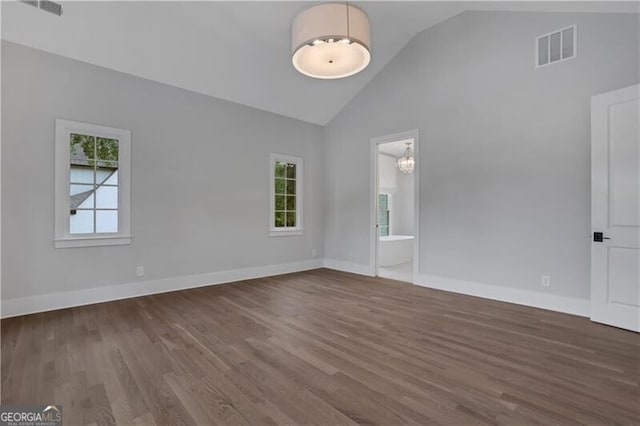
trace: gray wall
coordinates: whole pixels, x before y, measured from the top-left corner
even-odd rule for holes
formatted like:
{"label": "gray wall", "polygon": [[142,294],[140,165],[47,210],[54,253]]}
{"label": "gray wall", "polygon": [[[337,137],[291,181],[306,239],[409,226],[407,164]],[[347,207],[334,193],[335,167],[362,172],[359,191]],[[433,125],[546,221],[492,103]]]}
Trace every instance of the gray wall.
{"label": "gray wall", "polygon": [[415,208],[414,203],[414,174],[405,174],[396,169],[397,177],[397,191],[393,197],[393,207],[394,211],[391,220],[394,235],[413,235],[415,230],[414,225]]}
{"label": "gray wall", "polygon": [[[639,82],[639,24],[638,15],[492,12],[466,12],[419,34],[390,63],[325,129],[326,146],[325,159],[326,218],[325,257],[358,264],[369,264],[370,138],[416,128],[420,130],[421,195],[420,202],[420,274],[424,274],[529,290],[542,290],[539,279],[543,273],[553,277],[549,293],[579,298],[589,297],[590,171],[590,96]],[[573,24],[578,24],[578,58],[541,69],[534,69],[534,37]]]}
{"label": "gray wall", "polygon": [[[6,42],[2,42],[2,299],[6,299],[136,281],[135,266],[145,265],[146,280],[297,261],[311,258],[315,248],[320,259],[323,255],[323,221],[322,217],[323,131],[321,127],[179,89]],[[54,121],[60,118],[132,130],[132,222],[133,244],[129,246],[59,249],[53,247]],[[269,156],[271,152],[303,157],[305,162],[304,237],[268,237],[268,176]]]}

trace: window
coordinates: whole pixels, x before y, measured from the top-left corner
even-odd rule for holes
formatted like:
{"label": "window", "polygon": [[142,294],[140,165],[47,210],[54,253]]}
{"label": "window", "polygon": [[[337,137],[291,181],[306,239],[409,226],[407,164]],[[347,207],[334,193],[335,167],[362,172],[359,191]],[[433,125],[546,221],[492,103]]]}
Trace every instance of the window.
{"label": "window", "polygon": [[540,67],[576,57],[577,31],[577,26],[575,25],[537,37],[536,42],[536,67]]}
{"label": "window", "polygon": [[130,229],[130,131],[64,120],[56,120],[55,159],[55,247],[60,248],[107,245],[130,244],[131,240]]}
{"label": "window", "polygon": [[289,235],[301,235],[303,232],[302,219],[302,208],[303,204],[302,195],[303,173],[303,160],[299,158],[272,154],[270,165],[270,183],[271,187],[270,196],[270,233],[272,236]]}
{"label": "window", "polygon": [[388,236],[389,234],[389,194],[378,194],[378,218],[379,236]]}

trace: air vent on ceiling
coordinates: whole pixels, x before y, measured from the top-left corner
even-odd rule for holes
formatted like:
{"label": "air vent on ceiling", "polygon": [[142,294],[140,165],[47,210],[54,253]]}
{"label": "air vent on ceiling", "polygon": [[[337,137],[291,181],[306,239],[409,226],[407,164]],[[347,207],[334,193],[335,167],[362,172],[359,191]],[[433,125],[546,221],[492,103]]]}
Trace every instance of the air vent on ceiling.
{"label": "air vent on ceiling", "polygon": [[19,0],[23,3],[40,9],[47,12],[60,16],[62,15],[62,5],[58,3],[48,0]]}
{"label": "air vent on ceiling", "polygon": [[575,58],[577,49],[577,26],[573,25],[538,37],[536,39],[536,67],[540,67],[570,59]]}

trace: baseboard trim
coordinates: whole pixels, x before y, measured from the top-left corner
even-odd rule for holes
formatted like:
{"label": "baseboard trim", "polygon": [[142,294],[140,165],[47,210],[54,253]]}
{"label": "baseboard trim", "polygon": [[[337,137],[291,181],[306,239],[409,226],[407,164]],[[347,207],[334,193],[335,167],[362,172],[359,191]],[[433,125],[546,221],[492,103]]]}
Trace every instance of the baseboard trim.
{"label": "baseboard trim", "polygon": [[337,260],[331,259],[324,259],[324,267],[330,269],[362,275],[373,277],[375,273],[370,265],[353,263],[351,262]]}
{"label": "baseboard trim", "polygon": [[324,259],[310,259],[294,262],[222,271],[209,273],[136,282],[71,291],[3,300],[1,304],[1,317],[6,318],[23,315],[80,306],[174,291],[246,280],[302,271],[320,268],[324,266]]}
{"label": "baseboard trim", "polygon": [[587,299],[581,299],[543,293],[494,285],[454,279],[430,275],[419,275],[415,284],[420,286],[473,296],[500,301],[571,314],[585,317],[589,317],[590,313],[590,301]]}
{"label": "baseboard trim", "polygon": [[[320,267],[367,276],[375,276],[370,265],[327,259],[312,259],[302,261],[214,272],[210,273],[143,281],[116,285],[3,300],[1,304],[1,318],[5,318],[73,307],[162,293],[278,275],[320,268]],[[429,275],[418,275],[415,285],[457,293],[571,314],[586,317],[590,316],[590,303],[588,299],[580,299],[506,287]]]}

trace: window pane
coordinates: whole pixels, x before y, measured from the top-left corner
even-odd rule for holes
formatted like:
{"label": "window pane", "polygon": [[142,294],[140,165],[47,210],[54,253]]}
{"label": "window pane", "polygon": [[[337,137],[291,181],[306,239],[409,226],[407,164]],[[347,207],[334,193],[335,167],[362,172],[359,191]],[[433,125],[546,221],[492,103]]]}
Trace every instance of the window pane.
{"label": "window pane", "polygon": [[296,193],[296,181],[294,180],[286,180],[286,193],[290,195],[295,195]]}
{"label": "window pane", "polygon": [[[118,183],[118,171],[116,170],[102,169],[96,171],[96,174],[98,178],[98,182],[102,184],[109,185],[117,185]],[[101,174],[102,170],[107,170],[108,173],[105,175]]]}
{"label": "window pane", "polygon": [[385,210],[379,212],[379,224],[382,226],[388,226],[389,224],[389,211]]}
{"label": "window pane", "polygon": [[285,196],[277,195],[275,197],[275,209],[278,210],[285,210]]}
{"label": "window pane", "polygon": [[389,228],[387,227],[380,227],[380,236],[388,236],[389,234]]}
{"label": "window pane", "polygon": [[548,44],[549,40],[548,36],[544,37],[541,37],[538,41],[538,65],[544,65],[548,63],[549,61],[549,55]]}
{"label": "window pane", "polygon": [[93,203],[94,187],[93,185],[80,185],[70,184],[70,210],[75,210],[79,208],[92,208],[94,207]]}
{"label": "window pane", "polygon": [[85,192],[89,192],[93,191],[94,186],[93,185],[81,184],[70,184],[70,195],[73,195]]}
{"label": "window pane", "polygon": [[296,177],[296,164],[289,163],[288,165],[287,163],[286,173],[286,177],[291,179],[295,179]]}
{"label": "window pane", "polygon": [[570,28],[563,31],[562,36],[562,59],[568,58],[573,56],[574,29],[575,28]]}
{"label": "window pane", "polygon": [[76,166],[72,165],[70,169],[70,182],[75,183],[79,183],[94,184],[94,169],[90,167],[86,166]]}
{"label": "window pane", "polygon": [[275,227],[284,227],[285,223],[285,212],[275,212]]}
{"label": "window pane", "polygon": [[286,226],[289,227],[295,227],[296,225],[296,215],[295,211],[287,211],[286,214]]}
{"label": "window pane", "polygon": [[285,179],[281,179],[277,178],[275,180],[275,193],[278,194],[285,194]]}
{"label": "window pane", "polygon": [[[106,168],[99,167],[95,170],[96,176],[96,183],[99,185],[106,184],[113,185],[117,185],[117,170]],[[116,177],[115,179],[113,178],[114,174]]]}
{"label": "window pane", "polygon": [[561,33],[557,32],[550,36],[550,61],[553,62],[561,59]]}
{"label": "window pane", "polygon": [[97,187],[96,194],[96,208],[103,208],[114,209],[118,208],[118,187],[105,186]]}
{"label": "window pane", "polygon": [[94,232],[93,228],[94,224],[94,210],[77,210],[75,214],[70,215],[70,234],[86,234]]}
{"label": "window pane", "polygon": [[292,210],[296,210],[296,197],[294,196],[287,196],[286,203],[286,209],[292,211]]}
{"label": "window pane", "polygon": [[93,167],[94,163],[92,160],[95,158],[95,138],[92,136],[77,134],[70,134],[70,161],[72,165],[84,165]]}
{"label": "window pane", "polygon": [[118,211],[106,211],[96,210],[96,233],[113,233],[118,232]]}
{"label": "window pane", "polygon": [[115,139],[110,139],[97,137],[97,141],[96,152],[97,163],[98,167],[104,167],[117,168],[117,164],[119,156],[118,147],[118,141]]}
{"label": "window pane", "polygon": [[275,165],[275,177],[282,177],[282,178],[286,177],[286,163],[280,162],[276,162]]}
{"label": "window pane", "polygon": [[388,207],[388,195],[386,194],[379,194],[379,201],[378,199],[379,209],[382,210],[386,210]]}

